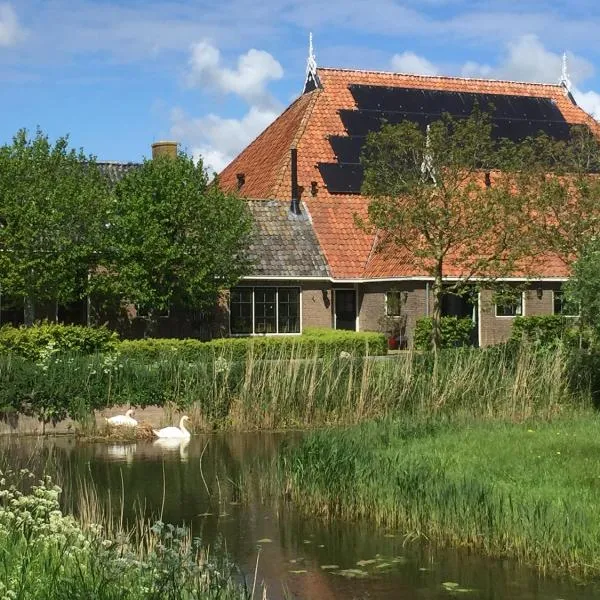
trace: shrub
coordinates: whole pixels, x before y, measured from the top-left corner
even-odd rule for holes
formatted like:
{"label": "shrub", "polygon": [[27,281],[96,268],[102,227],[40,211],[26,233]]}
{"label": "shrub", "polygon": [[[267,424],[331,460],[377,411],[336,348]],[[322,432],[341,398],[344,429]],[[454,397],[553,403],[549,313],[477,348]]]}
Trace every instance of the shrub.
{"label": "shrub", "polygon": [[[474,328],[474,324],[471,318],[462,318],[446,316],[441,318],[442,342],[442,348],[449,348],[463,346],[471,345],[471,335]],[[414,336],[414,348],[421,350],[427,350],[431,348],[432,320],[429,316],[417,320]]]}
{"label": "shrub", "polygon": [[118,337],[116,333],[110,331],[105,327],[92,328],[83,326],[44,323],[31,327],[19,327],[5,326],[0,329],[0,353],[10,353],[31,360],[39,360],[50,354],[67,352],[72,353],[92,354],[96,352],[106,352],[114,349],[118,341]]}
{"label": "shrub", "polygon": [[573,319],[568,319],[560,315],[545,315],[541,316],[537,316],[515,317],[511,332],[510,341],[515,342],[521,342],[523,341],[536,343],[543,346],[553,346],[559,343],[565,336],[569,328],[573,323]]}
{"label": "shrub", "polygon": [[192,339],[159,339],[129,340],[120,342],[118,348],[123,356],[156,360],[166,357],[175,357],[190,361],[211,361],[218,356],[223,356],[230,360],[244,360],[251,355],[255,358],[275,359],[288,357],[303,358],[318,356],[338,356],[343,352],[347,352],[354,356],[375,355],[385,355],[387,351],[385,337],[379,333],[338,331],[313,329],[301,336],[226,338],[204,342]]}

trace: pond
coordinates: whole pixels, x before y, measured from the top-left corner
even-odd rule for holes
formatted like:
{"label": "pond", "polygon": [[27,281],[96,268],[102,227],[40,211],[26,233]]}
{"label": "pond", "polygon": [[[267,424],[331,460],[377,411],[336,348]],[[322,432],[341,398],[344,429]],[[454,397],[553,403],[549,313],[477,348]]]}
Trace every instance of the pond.
{"label": "pond", "polygon": [[533,571],[506,560],[491,560],[463,551],[434,549],[422,541],[407,542],[401,532],[379,529],[368,523],[327,522],[318,518],[299,514],[280,492],[275,498],[268,492],[269,468],[283,443],[294,443],[302,433],[230,433],[194,436],[188,444],[160,445],[149,441],[131,444],[83,443],[69,436],[41,441],[26,437],[0,440],[0,451],[11,453],[11,457],[28,456],[36,447],[51,450],[63,480],[72,482],[91,477],[102,500],[109,501],[114,512],[129,520],[141,513],[161,516],[164,522],[191,525],[194,533],[217,552],[226,550],[251,585],[258,559],[258,582],[265,582],[270,600],[294,598],[327,600],[350,599],[437,599],[461,597],[494,600],[580,600],[600,597],[600,587],[592,585],[583,586],[568,580],[542,578]]}

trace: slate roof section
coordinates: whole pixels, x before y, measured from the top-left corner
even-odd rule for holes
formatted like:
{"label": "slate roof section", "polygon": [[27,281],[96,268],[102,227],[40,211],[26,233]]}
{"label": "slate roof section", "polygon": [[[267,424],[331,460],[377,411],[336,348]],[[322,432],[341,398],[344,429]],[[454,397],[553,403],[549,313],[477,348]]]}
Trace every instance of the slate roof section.
{"label": "slate roof section", "polygon": [[[289,199],[291,186],[290,163],[290,148],[296,147],[298,162],[298,183],[302,193],[301,198],[308,209],[318,241],[329,265],[333,277],[337,279],[384,278],[419,275],[410,256],[399,257],[392,253],[373,253],[375,237],[356,227],[355,215],[366,216],[369,199],[359,194],[330,193],[319,170],[319,163],[335,163],[337,159],[329,137],[348,135],[339,111],[356,109],[356,101],[350,90],[351,85],[379,86],[530,97],[550,99],[569,124],[585,124],[600,134],[600,125],[570,99],[561,85],[553,85],[492,80],[425,76],[369,71],[320,68],[318,74],[322,87],[300,97],[223,171],[220,184],[227,190],[236,190],[236,174],[243,171],[246,182],[240,192],[247,197]],[[562,277],[566,271],[557,260],[540,261],[541,276]],[[313,181],[316,186],[316,196],[311,194]]]}
{"label": "slate roof section", "polygon": [[326,262],[315,235],[305,206],[302,207],[302,215],[293,215],[289,209],[289,201],[267,200],[248,201],[248,204],[255,223],[255,235],[249,253],[256,263],[252,273],[252,277],[318,277],[329,278],[330,274]]}
{"label": "slate roof section", "polygon": [[101,171],[113,185],[119,182],[128,172],[141,166],[140,163],[128,162],[98,161],[97,164]]}

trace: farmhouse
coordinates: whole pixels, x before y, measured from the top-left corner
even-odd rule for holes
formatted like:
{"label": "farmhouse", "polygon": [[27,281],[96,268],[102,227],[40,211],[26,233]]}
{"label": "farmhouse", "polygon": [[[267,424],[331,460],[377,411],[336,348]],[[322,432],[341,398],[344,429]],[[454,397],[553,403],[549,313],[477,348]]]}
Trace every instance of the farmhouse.
{"label": "farmhouse", "polygon": [[[412,120],[424,127],[445,112],[457,117],[470,114],[476,103],[483,109],[491,106],[496,135],[517,141],[542,131],[556,139],[566,139],[572,125],[591,125],[593,119],[577,105],[570,92],[570,84],[565,70],[560,84],[554,85],[325,68],[317,68],[311,49],[303,93],[220,173],[220,183],[226,190],[235,190],[248,199],[259,222],[263,242],[254,248],[259,267],[230,293],[230,334],[235,335],[299,333],[305,328],[314,326],[365,331],[381,329],[382,316],[399,320],[400,340],[409,346],[417,319],[431,313],[431,277],[418,269],[409,253],[391,249],[375,252],[376,235],[367,233],[356,225],[356,216],[366,217],[369,199],[360,193],[363,174],[359,158],[367,134],[380,128],[382,124]],[[526,285],[520,299],[496,306],[492,291],[484,291],[467,299],[448,294],[443,307],[444,315],[470,316],[476,325],[474,342],[483,346],[506,341],[515,316],[562,313],[561,287],[569,274],[565,264],[557,257],[547,255],[536,267],[536,280],[513,277],[506,280]]]}

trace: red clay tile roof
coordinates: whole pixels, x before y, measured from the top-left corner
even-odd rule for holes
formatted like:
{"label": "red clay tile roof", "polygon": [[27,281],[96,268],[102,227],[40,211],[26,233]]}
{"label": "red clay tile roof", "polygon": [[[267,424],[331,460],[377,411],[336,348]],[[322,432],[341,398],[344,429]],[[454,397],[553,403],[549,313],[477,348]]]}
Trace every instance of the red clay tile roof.
{"label": "red clay tile roof", "polygon": [[[297,100],[221,173],[221,185],[226,189],[237,189],[236,173],[245,172],[245,183],[241,191],[243,195],[254,199],[289,198],[291,189],[290,170],[290,148],[296,147],[298,159],[298,183],[313,222],[315,233],[329,264],[333,277],[340,279],[420,276],[410,257],[399,251],[373,252],[374,235],[362,231],[355,225],[355,214],[365,217],[369,199],[360,195],[343,195],[329,193],[318,168],[318,162],[331,163],[337,161],[327,136],[347,134],[337,111],[355,108],[355,101],[349,89],[350,84],[396,87],[548,98],[554,101],[567,122],[571,124],[586,124],[600,134],[600,125],[568,98],[563,87],[555,85],[474,79],[409,75],[382,72],[319,68],[318,72],[323,88],[304,95]],[[540,261],[540,276],[563,277],[567,274],[564,265],[558,258]],[[313,197],[311,193],[311,183],[316,182],[317,192]]]}
{"label": "red clay tile roof", "polygon": [[[264,131],[223,170],[219,177],[221,187],[226,190],[238,190],[237,174],[241,173],[245,174],[245,182],[239,193],[250,199],[284,199],[289,197],[291,185],[289,172],[290,150],[294,143],[301,136],[313,105],[320,91],[316,91],[301,96],[293,103]],[[283,180],[287,172],[287,181]]]}

